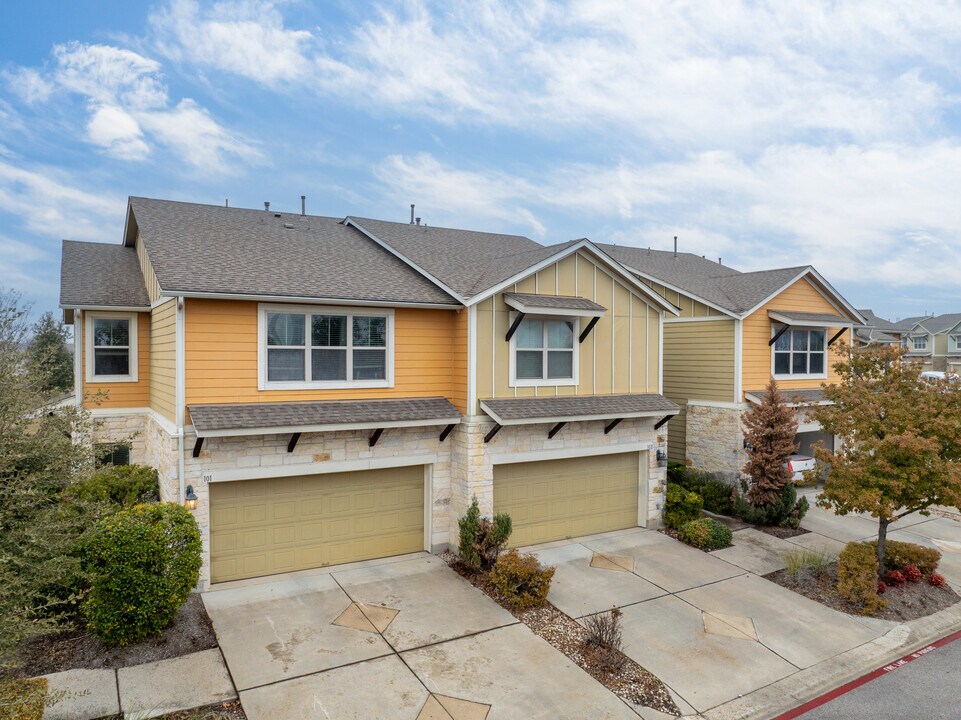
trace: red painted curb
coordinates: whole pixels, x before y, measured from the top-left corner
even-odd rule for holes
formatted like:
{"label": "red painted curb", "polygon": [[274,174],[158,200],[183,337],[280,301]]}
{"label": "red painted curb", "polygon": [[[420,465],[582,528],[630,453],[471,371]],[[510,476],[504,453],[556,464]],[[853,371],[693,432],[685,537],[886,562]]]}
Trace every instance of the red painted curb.
{"label": "red painted curb", "polygon": [[851,691],[895,670],[941,647],[961,638],[961,630],[934,642],[883,667],[877,669],[857,679],[839,687],[794,709],[775,717],[771,720],[792,720]]}

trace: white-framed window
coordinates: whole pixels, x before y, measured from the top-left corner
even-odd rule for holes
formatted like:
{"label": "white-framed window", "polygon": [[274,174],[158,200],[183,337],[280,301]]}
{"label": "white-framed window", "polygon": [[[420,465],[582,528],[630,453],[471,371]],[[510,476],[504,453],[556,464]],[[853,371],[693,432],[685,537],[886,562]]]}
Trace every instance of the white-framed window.
{"label": "white-framed window", "polygon": [[352,388],[392,387],[393,383],[393,309],[260,304],[259,308],[258,331],[259,389]]}
{"label": "white-framed window", "polygon": [[912,338],[913,350],[918,351],[922,351],[927,349],[928,340],[926,336],[918,336]]}
{"label": "white-framed window", "polygon": [[961,351],[961,334],[953,334],[949,336],[949,352],[956,353]]}
{"label": "white-framed window", "polygon": [[86,332],[86,380],[90,383],[115,382],[138,382],[138,326],[137,313],[88,312],[85,314]]}
{"label": "white-framed window", "polygon": [[[537,316],[526,316],[511,338],[510,357],[510,386],[573,386],[578,384],[578,345],[579,319],[575,317]],[[512,314],[511,323],[517,317]]]}
{"label": "white-framed window", "polygon": [[826,378],[827,365],[826,330],[819,329],[790,328],[777,339],[772,350],[772,363],[773,373],[776,378]]}

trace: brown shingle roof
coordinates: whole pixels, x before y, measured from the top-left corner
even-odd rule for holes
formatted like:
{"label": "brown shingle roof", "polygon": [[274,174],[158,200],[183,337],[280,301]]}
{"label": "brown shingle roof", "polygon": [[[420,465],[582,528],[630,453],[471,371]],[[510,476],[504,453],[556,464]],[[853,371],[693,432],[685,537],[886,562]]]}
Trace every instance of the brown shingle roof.
{"label": "brown shingle roof", "polygon": [[[825,400],[823,389],[819,388],[799,389],[790,389],[780,388],[789,405],[806,405],[819,403]],[[758,400],[763,399],[766,394],[766,389],[760,390],[749,390],[745,391],[745,396],[750,396],[748,400],[756,399]]]}
{"label": "brown shingle roof", "polygon": [[152,266],[164,293],[206,293],[364,301],[457,304],[453,297],[355,229],[333,218],[131,197],[130,204],[136,226],[150,256]]}
{"label": "brown shingle roof", "polygon": [[851,324],[850,320],[834,313],[800,312],[796,311],[776,310],[768,310],[769,315],[774,314],[786,317],[793,322],[803,323],[804,322],[835,322],[846,325]]}
{"label": "brown shingle roof", "polygon": [[462,414],[445,398],[439,397],[373,400],[289,402],[230,404],[193,404],[189,406],[190,416],[198,436],[213,436],[229,434],[246,434],[251,431],[320,431],[337,426],[378,427],[458,423]]}
{"label": "brown shingle roof", "polygon": [[523,305],[531,308],[590,311],[603,312],[607,310],[604,306],[585,298],[573,296],[562,296],[521,293],[512,293],[504,293],[505,299],[514,299]]}
{"label": "brown shingle roof", "polygon": [[60,306],[128,307],[149,308],[150,303],[141,272],[136,252],[133,248],[101,243],[69,241],[65,240],[62,244]]}
{"label": "brown shingle roof", "polygon": [[485,399],[481,401],[483,406],[496,421],[502,424],[512,424],[541,421],[546,422],[578,417],[582,418],[613,419],[627,417],[672,415],[679,412],[679,407],[661,395],[654,393],[638,394],[590,395],[555,397]]}

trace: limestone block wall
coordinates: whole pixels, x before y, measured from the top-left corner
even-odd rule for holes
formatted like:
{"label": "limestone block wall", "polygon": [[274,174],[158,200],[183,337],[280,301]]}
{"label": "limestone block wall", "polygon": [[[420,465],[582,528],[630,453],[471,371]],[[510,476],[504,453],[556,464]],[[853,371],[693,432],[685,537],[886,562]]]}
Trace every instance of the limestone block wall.
{"label": "limestone block wall", "polygon": [[91,441],[96,444],[114,444],[127,443],[131,446],[130,457],[131,464],[146,464],[146,440],[145,436],[146,414],[142,412],[138,412],[118,414],[113,413],[103,414],[92,412],[92,426]]}
{"label": "limestone block wall", "polygon": [[193,459],[191,451],[197,437],[188,429],[185,440],[185,483],[193,486],[198,502],[194,514],[201,529],[203,548],[202,587],[209,583],[210,536],[209,531],[210,483],[235,479],[240,471],[251,477],[267,477],[284,472],[291,474],[306,474],[343,471],[359,469],[355,464],[370,460],[387,461],[394,457],[414,458],[424,457],[424,464],[432,464],[431,489],[431,549],[437,553],[446,548],[449,541],[450,516],[452,435],[443,443],[438,442],[442,426],[436,427],[386,429],[373,449],[369,445],[371,430],[304,434],[291,454],[287,450],[290,434],[239,437],[209,438],[204,442],[200,457]]}
{"label": "limestone block wall", "polygon": [[687,459],[697,469],[716,473],[721,478],[729,482],[735,482],[739,477],[740,471],[747,459],[743,446],[744,435],[740,420],[742,410],[733,405],[727,407],[699,404],[695,401],[688,401],[686,424],[687,436]]}
{"label": "limestone block wall", "polygon": [[606,422],[574,422],[567,424],[552,440],[546,436],[553,423],[507,426],[503,427],[488,444],[482,440],[493,425],[491,420],[483,416],[471,418],[459,425],[455,432],[458,436],[455,454],[451,502],[451,536],[456,542],[457,534],[456,520],[465,512],[473,494],[477,496],[481,512],[486,515],[493,514],[493,489],[494,459],[508,463],[510,455],[519,454],[518,460],[523,460],[524,453],[556,451],[562,457],[572,451],[583,450],[583,455],[596,454],[595,450],[599,447],[642,444],[647,451],[648,467],[647,509],[648,527],[660,527],[663,507],[663,493],[666,482],[666,468],[658,467],[655,451],[659,448],[666,453],[667,443],[666,426],[656,433],[653,429],[656,419],[645,418],[625,420],[606,436],[603,431]]}
{"label": "limestone block wall", "polygon": [[146,416],[144,435],[145,439],[145,463],[152,466],[158,470],[161,498],[165,502],[180,502],[180,490],[178,478],[178,444],[177,437],[152,414]]}

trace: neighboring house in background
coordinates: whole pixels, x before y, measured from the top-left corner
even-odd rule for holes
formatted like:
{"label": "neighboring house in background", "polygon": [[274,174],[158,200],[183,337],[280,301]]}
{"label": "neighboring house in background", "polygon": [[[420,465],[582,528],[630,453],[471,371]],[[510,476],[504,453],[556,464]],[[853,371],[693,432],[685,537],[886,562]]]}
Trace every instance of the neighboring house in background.
{"label": "neighboring house in background", "polygon": [[121,245],[64,242],[60,302],[76,333],[77,396],[98,420],[95,441],[111,446],[131,439],[130,460],[158,467],[163,500],[183,502],[189,487],[199,497],[194,511],[204,538],[203,584],[424,550],[437,552],[457,542],[457,521],[475,495],[484,513],[510,512],[514,525],[513,543],[525,544],[659,522],[665,478],[666,423],[679,409],[662,395],[661,358],[665,316],[676,317],[677,309],[593,243],[583,239],[546,248],[527,238],[353,218],[344,219],[131,198]]}
{"label": "neighboring house in background", "polygon": [[902,337],[904,330],[899,324],[879,317],[869,309],[859,309],[858,311],[865,319],[865,325],[855,328],[855,344],[859,346],[873,345],[898,346],[902,345]]}
{"label": "neighboring house in background", "polygon": [[680,309],[680,316],[664,320],[664,394],[682,409],[669,425],[669,457],[734,480],[747,460],[741,416],[750,403],[759,402],[772,374],[802,415],[797,438],[802,453],[809,454],[811,445],[820,440],[833,447],[834,438],[823,434],[819,425],[806,417],[803,408],[823,402],[822,383],[834,381],[835,344],[841,337],[852,343],[852,328],[864,324],[865,318],[810,265],[744,273],[697,255],[618,246],[602,245],[603,249],[627,267],[654,290]]}
{"label": "neighboring house in background", "polygon": [[910,318],[898,324],[904,329],[903,342],[906,349],[905,358],[918,362],[924,371],[940,371],[961,372],[961,314],[956,313],[920,318]]}

